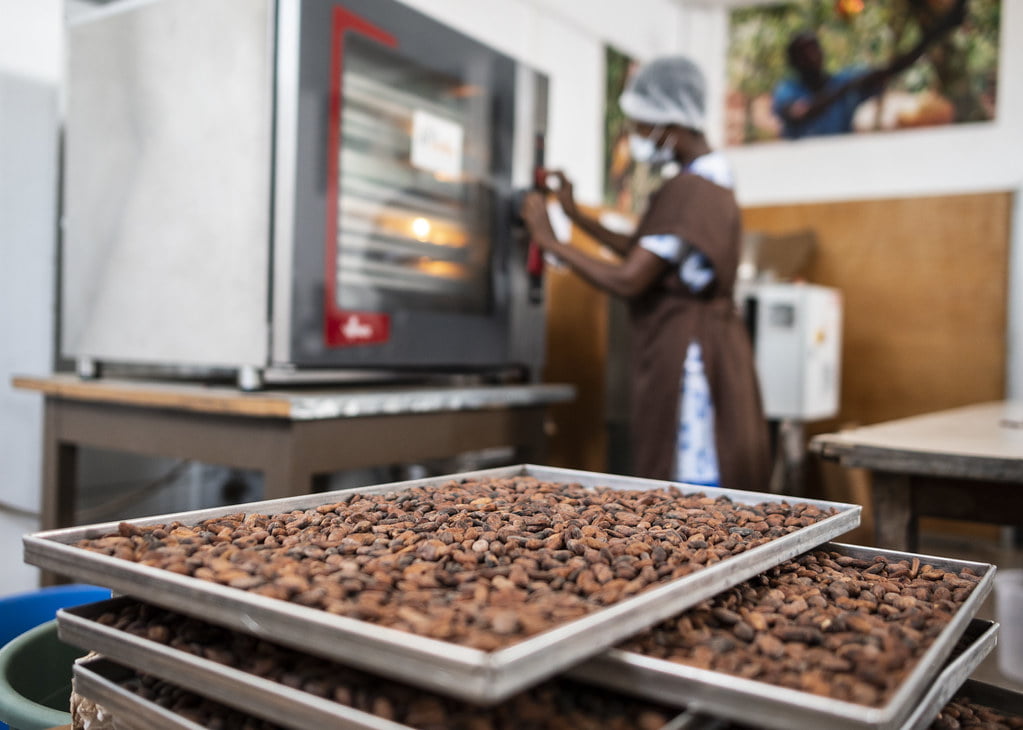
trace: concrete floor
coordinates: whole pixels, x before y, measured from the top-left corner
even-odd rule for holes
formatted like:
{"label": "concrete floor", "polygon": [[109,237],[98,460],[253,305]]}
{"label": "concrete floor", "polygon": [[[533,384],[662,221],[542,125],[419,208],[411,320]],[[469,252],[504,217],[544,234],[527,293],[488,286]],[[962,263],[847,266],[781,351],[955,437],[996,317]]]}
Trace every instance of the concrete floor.
{"label": "concrete floor", "polygon": [[40,530],[38,518],[16,515],[0,511],[0,556],[5,556],[0,562],[0,598],[6,596],[33,590],[38,587],[39,571],[23,562],[22,535]]}

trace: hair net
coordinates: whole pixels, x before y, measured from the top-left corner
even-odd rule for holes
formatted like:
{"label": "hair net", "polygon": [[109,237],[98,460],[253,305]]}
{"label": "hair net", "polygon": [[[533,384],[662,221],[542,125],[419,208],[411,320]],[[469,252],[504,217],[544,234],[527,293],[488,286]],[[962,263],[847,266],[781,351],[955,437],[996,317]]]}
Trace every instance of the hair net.
{"label": "hair net", "polygon": [[699,68],[689,59],[677,56],[658,59],[646,64],[633,74],[619,100],[622,111],[629,118],[652,124],[674,124],[700,131],[705,127],[705,80]]}

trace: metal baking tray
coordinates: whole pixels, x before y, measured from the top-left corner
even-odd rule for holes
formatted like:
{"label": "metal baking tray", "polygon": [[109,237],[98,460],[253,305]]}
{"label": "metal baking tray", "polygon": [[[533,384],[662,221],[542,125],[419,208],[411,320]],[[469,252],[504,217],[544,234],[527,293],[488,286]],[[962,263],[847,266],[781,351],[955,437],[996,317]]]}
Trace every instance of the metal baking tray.
{"label": "metal baking tray", "polygon": [[676,485],[684,494],[703,493],[710,497],[724,496],[739,504],[786,501],[838,509],[835,515],[759,546],[499,650],[487,652],[384,627],[76,548],[74,542],[117,531],[117,522],[34,533],[23,537],[25,562],[152,603],[443,694],[482,704],[497,702],[723,590],[858,526],[860,506],[763,493],[711,488],[531,465],[519,465],[403,482],[152,517],[131,521],[140,526],[180,521],[184,525],[239,512],[278,513],[350,499],[353,495],[382,493],[445,483],[452,479],[533,476],[541,480],[624,489],[648,489]]}
{"label": "metal baking tray", "polygon": [[[239,690],[227,671],[210,674],[214,684],[196,687],[194,682],[185,683],[180,680],[191,679],[186,672],[170,683],[208,697],[212,695],[222,705],[288,728],[303,730],[310,728],[331,728],[335,730],[416,730],[410,726],[392,721],[265,680],[267,696],[261,697],[258,683],[246,684]],[[100,705],[114,718],[130,718],[132,727],[141,730],[205,730],[201,726],[124,688],[119,684],[137,675],[135,670],[103,656],[79,661],[73,668],[73,686],[76,693]],[[682,730],[689,727],[689,714],[682,711],[659,730]],[[205,661],[223,670],[228,668]]]}
{"label": "metal baking tray", "polygon": [[[983,654],[970,660],[960,667],[956,667],[956,663],[963,663],[967,654],[972,653],[972,646],[959,656],[953,658],[935,680],[930,690],[921,700],[905,723],[905,730],[927,730],[939,713],[956,695],[966,694],[973,702],[1023,716],[1023,696],[1015,693],[968,679],[980,662],[994,647],[998,637],[993,635]],[[990,621],[974,619],[966,633],[977,629],[980,624],[989,625],[977,639],[977,644],[987,639],[988,635],[997,632],[999,624]],[[980,691],[972,694],[967,688],[979,686],[986,687],[990,692]],[[995,700],[1000,704],[990,704]]]}
{"label": "metal baking tray", "polygon": [[825,727],[831,730],[900,730],[919,704],[934,693],[935,715],[995,644],[998,624],[990,625],[971,647],[942,670],[942,664],[950,655],[992,587],[995,567],[987,564],[834,543],[820,548],[867,560],[879,555],[894,560],[918,558],[924,562],[946,570],[971,569],[983,577],[949,623],[920,658],[895,694],[882,707],[870,707],[669,661],[619,649],[612,649],[571,669],[568,675],[627,693],[678,706],[686,706],[692,711],[763,727],[784,730],[795,727]]}
{"label": "metal baking tray", "polygon": [[101,706],[108,717],[130,718],[131,726],[135,730],[205,730],[202,726],[151,702],[118,685],[135,675],[135,671],[114,663],[102,657],[91,657],[80,660],[72,666],[72,689],[74,693]]}
{"label": "metal baking tray", "polygon": [[932,723],[948,701],[960,696],[967,697],[973,703],[985,706],[1007,715],[1017,716],[1023,718],[1023,693],[971,679],[967,679],[946,702],[926,706],[922,703],[908,723],[908,727],[912,730],[917,730],[928,727]]}

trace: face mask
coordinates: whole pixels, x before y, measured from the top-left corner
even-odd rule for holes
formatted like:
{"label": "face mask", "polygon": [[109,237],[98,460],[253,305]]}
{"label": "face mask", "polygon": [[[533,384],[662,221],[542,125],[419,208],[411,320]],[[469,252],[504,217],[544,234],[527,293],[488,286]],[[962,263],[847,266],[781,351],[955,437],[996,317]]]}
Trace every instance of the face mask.
{"label": "face mask", "polygon": [[628,139],[629,148],[631,157],[637,162],[657,165],[666,163],[674,159],[674,151],[670,145],[658,146],[654,140],[659,135],[656,127],[649,137],[644,137],[636,133],[630,133]]}

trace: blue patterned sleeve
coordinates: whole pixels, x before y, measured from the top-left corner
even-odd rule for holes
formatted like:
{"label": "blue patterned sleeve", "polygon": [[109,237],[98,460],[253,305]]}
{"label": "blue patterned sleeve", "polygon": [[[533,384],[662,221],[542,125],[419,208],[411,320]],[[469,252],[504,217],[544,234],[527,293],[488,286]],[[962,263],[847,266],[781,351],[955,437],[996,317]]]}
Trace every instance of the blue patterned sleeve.
{"label": "blue patterned sleeve", "polygon": [[671,234],[646,235],[639,239],[639,246],[653,253],[668,262],[677,265],[680,278],[693,293],[699,293],[707,289],[714,282],[714,269],[708,258],[700,252],[678,237]]}

